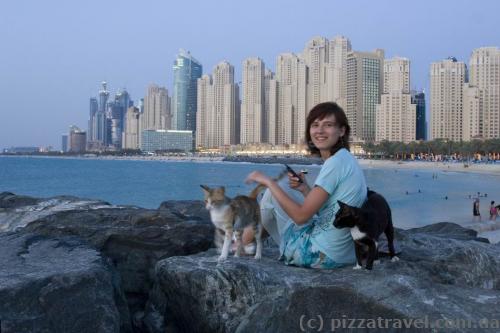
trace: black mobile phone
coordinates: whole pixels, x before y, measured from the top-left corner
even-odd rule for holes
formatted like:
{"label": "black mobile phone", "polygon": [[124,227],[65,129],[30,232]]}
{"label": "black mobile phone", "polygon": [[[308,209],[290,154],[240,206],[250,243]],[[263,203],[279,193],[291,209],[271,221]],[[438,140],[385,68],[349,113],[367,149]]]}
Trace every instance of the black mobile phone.
{"label": "black mobile phone", "polygon": [[290,172],[294,177],[298,178],[299,183],[303,183],[302,179],[299,176],[291,167],[286,164],[285,165],[285,166],[288,172]]}

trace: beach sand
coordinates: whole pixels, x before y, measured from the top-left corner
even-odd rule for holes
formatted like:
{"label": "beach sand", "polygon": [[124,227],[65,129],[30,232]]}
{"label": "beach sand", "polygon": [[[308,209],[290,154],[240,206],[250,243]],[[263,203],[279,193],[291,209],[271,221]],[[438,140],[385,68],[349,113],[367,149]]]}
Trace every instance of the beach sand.
{"label": "beach sand", "polygon": [[476,173],[487,174],[500,175],[500,164],[470,164],[465,168],[463,163],[437,162],[409,161],[374,160],[368,159],[357,159],[363,168],[394,169],[398,169],[431,170],[447,172],[459,172]]}

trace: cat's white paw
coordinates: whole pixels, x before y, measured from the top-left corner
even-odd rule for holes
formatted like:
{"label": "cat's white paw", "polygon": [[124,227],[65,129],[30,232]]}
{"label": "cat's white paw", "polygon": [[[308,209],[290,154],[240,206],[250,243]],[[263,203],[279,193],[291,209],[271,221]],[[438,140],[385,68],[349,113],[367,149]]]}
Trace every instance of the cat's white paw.
{"label": "cat's white paw", "polygon": [[363,267],[358,264],[355,264],[357,265],[353,267],[354,270],[358,270],[362,268]]}
{"label": "cat's white paw", "polygon": [[399,258],[396,256],[394,256],[391,260],[391,262],[395,262],[399,261]]}
{"label": "cat's white paw", "polygon": [[227,260],[227,255],[220,255],[218,258],[218,262],[222,262],[226,260]]}
{"label": "cat's white paw", "polygon": [[259,260],[263,257],[262,256],[261,254],[255,254],[254,259]]}

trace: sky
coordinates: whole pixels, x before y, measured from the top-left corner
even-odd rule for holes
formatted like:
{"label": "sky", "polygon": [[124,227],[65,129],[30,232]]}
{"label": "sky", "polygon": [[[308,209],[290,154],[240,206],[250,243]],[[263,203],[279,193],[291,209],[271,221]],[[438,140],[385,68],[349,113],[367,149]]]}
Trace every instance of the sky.
{"label": "sky", "polygon": [[423,0],[419,1],[385,0],[314,0],[308,1],[286,0],[203,0],[181,1],[153,0],[83,0],[79,1],[57,0],[0,0],[0,149],[15,146],[50,146],[60,150],[62,136],[73,123],[86,131],[89,114],[89,98],[97,95],[101,81],[106,80],[112,97],[121,88],[126,88],[135,102],[143,97],[150,82],[166,86],[171,94],[173,73],[172,64],[180,48],[188,50],[203,64],[203,73],[210,73],[218,62],[226,60],[235,66],[236,81],[241,81],[241,62],[248,57],[260,57],[274,71],[276,58],[281,52],[301,52],[308,40],[315,36],[332,37],[342,35],[350,39],[354,50],[367,52],[379,47],[385,50],[386,58],[397,56],[408,57],[411,62],[411,87],[429,91],[429,68],[431,63],[453,56],[467,64],[472,50],[484,46],[500,46],[500,0]]}

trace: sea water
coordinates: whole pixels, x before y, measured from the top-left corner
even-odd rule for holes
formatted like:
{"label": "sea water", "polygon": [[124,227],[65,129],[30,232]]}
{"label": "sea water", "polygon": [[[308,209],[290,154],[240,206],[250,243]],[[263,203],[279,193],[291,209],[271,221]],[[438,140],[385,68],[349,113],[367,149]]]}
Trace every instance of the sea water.
{"label": "sea water", "polygon": [[[203,195],[199,185],[204,184],[210,187],[225,186],[228,195],[247,194],[254,187],[244,183],[244,179],[252,170],[258,170],[275,177],[285,168],[281,165],[222,162],[117,160],[80,158],[0,157],[0,192],[7,191],[17,194],[38,197],[47,197],[59,195],[71,195],[84,198],[99,199],[118,205],[134,205],[146,208],[156,208],[165,200],[201,200]],[[463,224],[472,221],[472,199],[480,192],[482,218],[487,220],[490,201],[500,202],[500,175],[491,175],[475,173],[451,172],[433,170],[389,169],[366,168],[364,171],[369,188],[384,195],[392,208],[394,225],[401,228],[417,227],[437,222],[446,221]],[[305,166],[291,165],[295,170],[308,169],[307,181],[312,185],[321,166]]]}

